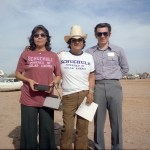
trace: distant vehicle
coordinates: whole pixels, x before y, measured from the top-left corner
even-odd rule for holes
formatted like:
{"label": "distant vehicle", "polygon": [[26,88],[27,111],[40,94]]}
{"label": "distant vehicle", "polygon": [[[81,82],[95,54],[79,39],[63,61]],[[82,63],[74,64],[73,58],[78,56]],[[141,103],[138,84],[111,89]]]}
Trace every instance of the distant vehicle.
{"label": "distant vehicle", "polygon": [[122,79],[127,79],[127,76],[123,76]]}
{"label": "distant vehicle", "polygon": [[4,76],[4,74],[3,70],[0,70],[0,76]]}
{"label": "distant vehicle", "polygon": [[144,75],[141,75],[140,78],[141,79],[145,79],[148,78]]}
{"label": "distant vehicle", "polygon": [[0,91],[9,91],[20,90],[23,84],[23,82],[18,80],[15,78],[1,78],[0,81]]}
{"label": "distant vehicle", "polygon": [[127,79],[135,79],[135,76],[134,75],[131,75],[127,76]]}

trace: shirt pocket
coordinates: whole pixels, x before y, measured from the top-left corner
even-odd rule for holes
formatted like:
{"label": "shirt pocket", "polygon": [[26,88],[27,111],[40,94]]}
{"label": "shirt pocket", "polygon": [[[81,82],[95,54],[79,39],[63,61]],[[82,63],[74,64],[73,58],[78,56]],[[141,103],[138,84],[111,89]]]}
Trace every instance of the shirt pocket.
{"label": "shirt pocket", "polygon": [[118,65],[118,58],[115,54],[115,56],[107,56],[108,60],[108,65],[111,66]]}

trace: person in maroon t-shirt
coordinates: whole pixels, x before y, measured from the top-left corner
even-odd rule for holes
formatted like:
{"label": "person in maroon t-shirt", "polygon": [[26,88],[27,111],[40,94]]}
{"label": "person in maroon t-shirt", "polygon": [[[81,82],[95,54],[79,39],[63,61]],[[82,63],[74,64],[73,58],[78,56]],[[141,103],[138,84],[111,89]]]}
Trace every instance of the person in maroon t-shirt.
{"label": "person in maroon t-shirt", "polygon": [[[61,77],[60,64],[57,54],[51,51],[51,47],[50,41],[51,37],[47,29],[43,25],[39,25],[34,27],[34,28],[29,39],[30,47],[29,45],[28,50],[23,51],[19,59],[15,74],[17,79],[22,80],[24,84],[21,89],[21,95],[20,99],[21,107],[21,130],[20,145],[20,149],[56,149],[54,131],[54,110],[49,108],[43,107],[43,103],[46,96],[53,94],[53,85],[59,83]],[[47,85],[51,86],[50,90],[46,91],[35,90],[35,84]],[[38,123],[39,125],[39,147],[37,141],[37,137]],[[38,120],[39,117],[39,124]]]}

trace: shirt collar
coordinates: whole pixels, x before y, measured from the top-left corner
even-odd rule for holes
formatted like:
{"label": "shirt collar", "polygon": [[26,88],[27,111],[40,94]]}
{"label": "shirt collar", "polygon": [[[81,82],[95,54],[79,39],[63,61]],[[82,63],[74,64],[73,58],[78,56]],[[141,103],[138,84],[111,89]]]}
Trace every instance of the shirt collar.
{"label": "shirt collar", "polygon": [[71,50],[69,52],[73,55],[79,56],[83,54],[83,51],[80,51],[82,52],[78,54],[74,54]]}
{"label": "shirt collar", "polygon": [[[112,44],[110,43],[108,43],[108,49],[107,47],[106,51],[107,49],[111,51],[112,49]],[[102,51],[99,47],[98,43],[96,46],[96,50],[95,51],[97,50]]]}

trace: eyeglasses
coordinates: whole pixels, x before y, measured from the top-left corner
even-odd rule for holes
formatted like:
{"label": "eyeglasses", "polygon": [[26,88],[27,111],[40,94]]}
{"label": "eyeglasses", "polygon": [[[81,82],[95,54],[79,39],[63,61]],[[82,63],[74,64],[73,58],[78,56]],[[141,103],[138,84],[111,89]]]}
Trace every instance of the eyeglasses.
{"label": "eyeglasses", "polygon": [[79,42],[79,43],[83,42],[83,38],[76,39],[72,38],[71,41],[73,43]]}
{"label": "eyeglasses", "polygon": [[98,32],[95,34],[99,37],[103,36],[102,35],[106,37],[107,36],[110,34],[107,32]]}
{"label": "eyeglasses", "polygon": [[42,34],[35,33],[34,36],[34,38],[38,38],[40,35],[43,39],[44,37],[45,39],[46,35],[45,33],[40,33]]}

